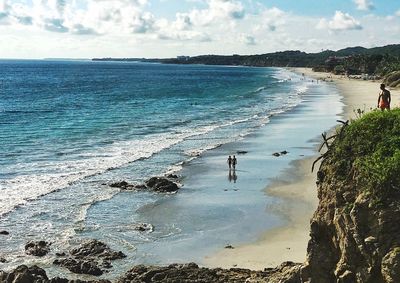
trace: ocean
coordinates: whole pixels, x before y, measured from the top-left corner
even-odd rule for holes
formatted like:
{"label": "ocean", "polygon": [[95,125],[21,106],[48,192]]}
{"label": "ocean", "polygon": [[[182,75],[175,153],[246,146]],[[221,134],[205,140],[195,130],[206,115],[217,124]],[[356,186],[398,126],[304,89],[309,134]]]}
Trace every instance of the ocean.
{"label": "ocean", "polygon": [[[180,261],[199,261],[207,254],[228,243],[238,243],[256,239],[260,232],[280,225],[284,220],[278,215],[263,216],[268,202],[277,201],[264,195],[263,190],[270,180],[301,155],[313,155],[314,144],[310,140],[333,125],[341,110],[340,98],[337,89],[326,83],[318,83],[286,69],[190,65],[169,65],[133,62],[113,62],[26,60],[2,60],[0,64],[0,230],[8,230],[11,235],[0,242],[0,254],[8,259],[5,268],[10,268],[22,263],[37,263],[50,269],[50,274],[58,275],[65,272],[51,265],[55,252],[68,249],[86,238],[98,238],[129,256],[106,276],[116,276],[135,263],[162,264]],[[243,181],[252,174],[238,168],[237,183],[226,179],[226,154],[237,154],[237,148],[250,152],[238,158],[259,164],[250,158],[261,148],[289,149],[290,154],[268,168],[261,178]],[[140,183],[153,176],[160,176],[171,173],[182,175],[182,188],[177,194],[169,195],[146,192],[122,192],[108,185],[114,182],[125,180],[131,183]],[[52,254],[41,260],[24,255],[23,245],[31,239],[52,241]],[[135,230],[134,225],[141,222],[154,224],[154,233],[142,233]],[[241,193],[227,201],[225,192],[234,188]],[[293,127],[299,129],[304,126],[303,131],[290,138],[294,143],[287,142]],[[257,223],[249,224],[254,217],[259,217]],[[252,187],[244,191],[241,186]]]}

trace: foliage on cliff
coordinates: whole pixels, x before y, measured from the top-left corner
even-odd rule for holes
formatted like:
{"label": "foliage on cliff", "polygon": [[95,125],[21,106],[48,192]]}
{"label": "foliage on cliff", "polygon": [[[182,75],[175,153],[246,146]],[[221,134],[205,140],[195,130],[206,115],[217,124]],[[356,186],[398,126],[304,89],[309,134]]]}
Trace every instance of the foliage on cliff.
{"label": "foliage on cliff", "polygon": [[360,118],[354,121],[343,130],[343,139],[337,139],[332,146],[330,154],[338,172],[341,172],[337,177],[346,179],[353,178],[357,188],[370,193],[379,199],[393,192],[400,190],[400,109],[395,109],[391,111],[383,111],[377,110],[367,114]]}
{"label": "foliage on cliff", "polygon": [[318,191],[319,205],[311,220],[311,239],[308,244],[307,261],[302,271],[304,281],[315,283],[347,282],[368,283],[391,283],[400,282],[400,213],[400,109],[395,109],[391,111],[373,111],[353,121],[348,125],[338,130],[337,136],[330,146],[318,171]]}

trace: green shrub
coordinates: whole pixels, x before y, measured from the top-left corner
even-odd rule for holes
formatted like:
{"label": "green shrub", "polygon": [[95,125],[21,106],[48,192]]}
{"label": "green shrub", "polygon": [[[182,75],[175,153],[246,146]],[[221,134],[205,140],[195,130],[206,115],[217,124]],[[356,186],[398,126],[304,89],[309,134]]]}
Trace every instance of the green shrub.
{"label": "green shrub", "polygon": [[385,198],[391,193],[399,190],[400,184],[400,109],[394,109],[391,111],[385,111],[375,110],[364,115],[360,118],[351,122],[343,131],[343,135],[334,141],[326,158],[331,160],[339,179],[346,180],[354,183],[357,189],[369,192],[377,199]]}

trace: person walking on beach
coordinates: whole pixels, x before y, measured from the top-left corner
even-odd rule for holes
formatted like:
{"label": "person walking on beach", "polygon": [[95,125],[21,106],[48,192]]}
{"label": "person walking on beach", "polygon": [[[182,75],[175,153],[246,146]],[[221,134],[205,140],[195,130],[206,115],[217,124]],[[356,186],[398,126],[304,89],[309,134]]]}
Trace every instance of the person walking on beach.
{"label": "person walking on beach", "polygon": [[380,87],[381,90],[379,94],[378,101],[378,108],[379,108],[383,111],[386,109],[390,110],[391,97],[390,90],[389,92],[386,88],[385,90],[385,84],[381,84]]}
{"label": "person walking on beach", "polygon": [[235,170],[236,164],[237,164],[237,160],[235,156],[236,155],[233,155],[232,162],[233,169]]}
{"label": "person walking on beach", "polygon": [[229,156],[227,160],[227,164],[228,162],[229,169],[231,169],[232,163],[232,159],[230,155]]}

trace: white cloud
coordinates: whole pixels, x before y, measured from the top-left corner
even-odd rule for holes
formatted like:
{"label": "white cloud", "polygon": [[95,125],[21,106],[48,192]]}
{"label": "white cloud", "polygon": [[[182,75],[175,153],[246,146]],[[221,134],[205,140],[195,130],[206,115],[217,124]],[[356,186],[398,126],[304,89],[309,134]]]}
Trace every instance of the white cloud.
{"label": "white cloud", "polygon": [[207,0],[207,8],[203,9],[194,9],[187,14],[180,14],[182,15],[186,15],[190,18],[190,22],[196,25],[207,25],[218,22],[222,21],[231,20],[236,20],[243,19],[245,15],[245,11],[243,5],[239,1],[229,0]]}
{"label": "white cloud", "polygon": [[356,5],[358,10],[368,11],[369,10],[373,9],[374,7],[373,3],[369,0],[353,0]]}
{"label": "white cloud", "polygon": [[335,14],[331,20],[328,20],[324,18],[320,20],[317,26],[318,29],[327,29],[327,28],[333,31],[354,30],[361,30],[362,28],[361,23],[347,13],[344,13],[340,11],[336,11]]}
{"label": "white cloud", "polygon": [[32,0],[32,6],[28,6],[20,2],[10,4],[7,0],[0,0],[0,24],[10,24],[33,25],[41,29],[52,32],[65,33],[70,33],[78,35],[88,35],[112,33],[146,33],[153,30],[155,26],[155,20],[152,14],[143,10],[149,1],[145,0],[86,0],[83,8],[77,6],[76,1],[56,0]]}
{"label": "white cloud", "polygon": [[396,11],[395,15],[400,17],[400,9],[397,11]]}
{"label": "white cloud", "polygon": [[247,45],[255,45],[257,44],[256,41],[255,37],[251,36],[252,35],[241,34],[240,37],[239,36],[241,42],[246,44]]}
{"label": "white cloud", "polygon": [[[171,5],[168,0],[162,3],[151,0],[32,0],[34,4],[30,5],[31,0],[0,0],[0,35],[8,40],[6,45],[0,45],[0,57],[36,57],[158,57],[172,57],[177,55],[222,54],[252,54],[288,50],[303,50],[309,52],[317,52],[323,49],[339,49],[348,46],[362,45],[367,47],[395,43],[395,39],[400,37],[400,10],[389,17],[378,16],[370,13],[360,16],[359,20],[346,13],[338,11],[331,17],[323,19],[310,16],[303,16],[250,0],[186,0],[185,6],[176,10],[174,16],[165,12],[169,17],[156,16],[153,5]],[[357,32],[339,32],[347,30],[360,30]]]}
{"label": "white cloud", "polygon": [[286,17],[287,15],[281,10],[278,8],[274,7],[270,9],[265,8],[258,16],[260,24],[255,27],[256,30],[261,30],[274,31],[280,26],[284,25],[286,21]]}
{"label": "white cloud", "polygon": [[178,30],[186,30],[192,27],[193,24],[191,19],[189,15],[188,14],[178,13],[176,15],[176,19],[172,24],[173,28],[177,29]]}

